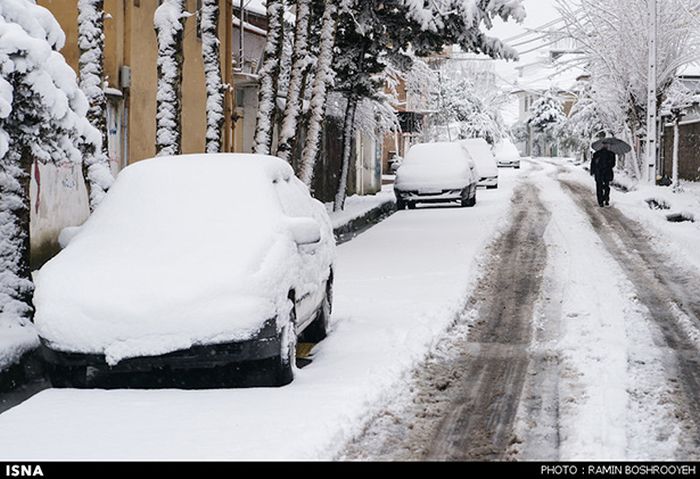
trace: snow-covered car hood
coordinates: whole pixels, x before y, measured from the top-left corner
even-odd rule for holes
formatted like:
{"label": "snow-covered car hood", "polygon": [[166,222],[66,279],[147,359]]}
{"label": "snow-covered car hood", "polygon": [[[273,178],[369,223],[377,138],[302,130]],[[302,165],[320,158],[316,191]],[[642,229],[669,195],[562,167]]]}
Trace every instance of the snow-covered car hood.
{"label": "snow-covered car hood", "polygon": [[456,143],[425,143],[412,146],[401,165],[396,172],[395,189],[402,191],[429,190],[462,189],[469,185],[473,180],[470,160],[467,153]]}
{"label": "snow-covered car hood", "polygon": [[[113,363],[127,357],[160,354],[196,345],[235,341],[252,337],[264,322],[286,307],[288,289],[301,269],[298,247],[285,225],[285,216],[280,209],[270,175],[289,180],[293,173],[271,160],[267,174],[261,174],[259,165],[247,165],[222,154],[222,158],[201,160],[183,157],[150,160],[125,169],[104,201],[63,251],[44,266],[37,275],[35,297],[36,313],[35,320],[40,336],[57,350],[103,354]],[[333,240],[330,224],[322,225],[322,244]],[[326,266],[332,259],[322,252],[318,267]]]}

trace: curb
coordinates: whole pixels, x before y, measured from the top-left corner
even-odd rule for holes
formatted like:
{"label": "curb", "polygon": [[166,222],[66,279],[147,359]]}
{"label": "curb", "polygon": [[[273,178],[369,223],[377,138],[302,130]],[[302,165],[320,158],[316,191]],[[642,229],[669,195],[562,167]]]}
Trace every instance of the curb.
{"label": "curb", "polygon": [[342,244],[347,242],[392,215],[396,210],[396,205],[394,199],[389,199],[360,216],[355,218],[344,224],[334,228],[334,234],[336,238],[336,244]]}

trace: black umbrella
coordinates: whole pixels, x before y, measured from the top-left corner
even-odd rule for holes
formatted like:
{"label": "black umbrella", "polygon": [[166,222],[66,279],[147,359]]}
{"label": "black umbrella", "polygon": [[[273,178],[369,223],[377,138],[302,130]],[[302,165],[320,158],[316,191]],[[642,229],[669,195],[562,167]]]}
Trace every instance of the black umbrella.
{"label": "black umbrella", "polygon": [[605,146],[609,150],[614,153],[618,155],[622,155],[630,152],[632,148],[629,144],[619,139],[610,137],[608,137],[595,141],[591,146],[595,151],[599,151]]}

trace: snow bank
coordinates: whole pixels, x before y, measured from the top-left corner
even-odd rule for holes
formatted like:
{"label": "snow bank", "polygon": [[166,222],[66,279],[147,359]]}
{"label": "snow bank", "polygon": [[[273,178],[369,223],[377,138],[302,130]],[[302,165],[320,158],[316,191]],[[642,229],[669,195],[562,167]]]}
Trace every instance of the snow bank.
{"label": "snow bank", "polygon": [[372,195],[354,195],[347,198],[344,210],[333,211],[333,202],[326,203],[326,209],[329,213],[332,223],[334,229],[338,228],[349,223],[354,220],[363,216],[378,207],[386,203],[395,201],[395,197],[393,191],[393,185],[384,185],[379,193]]}
{"label": "snow bank", "polygon": [[[41,336],[59,350],[103,354],[112,365],[127,357],[161,354],[198,345],[249,339],[266,320],[285,310],[290,286],[297,286],[300,295],[321,282],[331,261],[333,234],[322,204],[312,200],[286,163],[271,157],[223,154],[157,158],[136,163],[123,170],[102,204],[59,255],[48,262],[37,274],[34,301],[36,308],[35,322]],[[283,209],[291,209],[289,216],[313,216],[322,225],[323,243],[312,258],[303,264]],[[303,188],[300,200],[286,189]]]}
{"label": "snow bank", "polygon": [[480,193],[477,208],[422,208],[398,213],[339,248],[335,280],[335,298],[331,335],[316,347],[313,364],[299,371],[292,385],[278,389],[190,391],[167,390],[153,391],[47,390],[0,416],[0,459],[41,459],[305,459],[332,458],[350,437],[358,433],[374,409],[401,392],[402,377],[417,363],[462,310],[484,249],[508,210],[516,171],[503,171],[500,189]]}

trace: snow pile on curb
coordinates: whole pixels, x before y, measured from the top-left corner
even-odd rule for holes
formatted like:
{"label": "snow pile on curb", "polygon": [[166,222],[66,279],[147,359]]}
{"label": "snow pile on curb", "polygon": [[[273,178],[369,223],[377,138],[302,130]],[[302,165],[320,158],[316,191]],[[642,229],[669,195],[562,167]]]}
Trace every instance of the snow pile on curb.
{"label": "snow pile on curb", "polygon": [[5,370],[20,360],[24,354],[34,349],[39,346],[39,341],[33,325],[30,323],[24,325],[16,323],[0,324],[0,372]]}
{"label": "snow pile on curb", "polygon": [[334,457],[350,438],[358,434],[373,412],[401,391],[401,378],[418,363],[464,307],[482,252],[499,227],[505,226],[516,172],[504,172],[499,190],[480,192],[477,208],[423,208],[399,212],[352,241],[339,247],[335,275],[335,301],[330,336],[316,347],[313,363],[297,373],[295,381],[285,388],[193,391],[169,390],[142,391],[134,390],[47,390],[0,416],[0,459],[200,459],[313,459]]}
{"label": "snow pile on curb", "polygon": [[333,228],[336,229],[346,225],[358,218],[362,217],[376,208],[380,208],[387,203],[394,203],[395,199],[393,191],[393,185],[384,185],[381,191],[374,195],[354,195],[346,198],[345,209],[341,211],[333,211],[333,202],[326,203],[326,208],[330,215]]}

